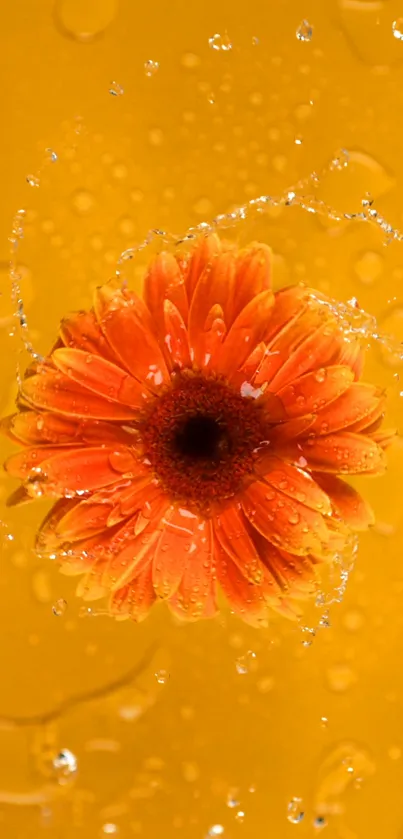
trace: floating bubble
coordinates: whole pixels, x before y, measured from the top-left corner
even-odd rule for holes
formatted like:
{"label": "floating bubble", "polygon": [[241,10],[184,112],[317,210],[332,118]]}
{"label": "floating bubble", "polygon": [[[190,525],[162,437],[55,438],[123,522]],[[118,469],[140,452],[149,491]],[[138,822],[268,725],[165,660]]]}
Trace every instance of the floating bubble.
{"label": "floating bubble", "polygon": [[235,664],[237,673],[241,675],[245,675],[245,674],[249,673],[251,666],[256,659],[256,655],[253,651],[249,650],[245,655],[241,656],[236,660]]}
{"label": "floating bubble", "polygon": [[296,36],[298,40],[305,42],[311,41],[313,33],[313,28],[308,21],[304,19],[299,26],[296,31]]}
{"label": "floating bubble", "polygon": [[37,176],[30,174],[26,176],[26,182],[27,182],[29,186],[36,188],[40,187],[40,180]]}
{"label": "floating bubble", "polygon": [[209,46],[213,49],[217,51],[230,51],[232,48],[232,44],[226,32],[224,35],[217,33],[209,38]]}
{"label": "floating bubble", "polygon": [[303,821],[304,816],[303,803],[301,797],[293,797],[290,801],[287,806],[287,820],[293,824],[297,824]]}
{"label": "floating bubble", "polygon": [[164,685],[168,682],[170,675],[168,671],[164,669],[160,669],[155,673],[155,677],[158,683],[158,684],[162,684]]}
{"label": "floating bubble", "polygon": [[62,749],[53,759],[52,764],[60,784],[65,784],[76,774],[78,767],[77,759],[73,752],[68,749]]}
{"label": "floating bubble", "polygon": [[394,37],[398,40],[403,40],[403,18],[401,17],[392,22],[392,32]]}
{"label": "floating bubble", "polygon": [[68,605],[66,600],[62,598],[59,598],[52,607],[52,611],[54,615],[58,617],[63,616],[66,610]]}
{"label": "floating bubble", "polygon": [[113,96],[118,97],[123,95],[124,93],[124,88],[119,84],[116,81],[112,81],[109,88],[109,93]]}
{"label": "floating bubble", "polygon": [[150,59],[144,62],[145,75],[148,77],[152,77],[155,76],[159,69],[160,65],[158,61],[154,61]]}

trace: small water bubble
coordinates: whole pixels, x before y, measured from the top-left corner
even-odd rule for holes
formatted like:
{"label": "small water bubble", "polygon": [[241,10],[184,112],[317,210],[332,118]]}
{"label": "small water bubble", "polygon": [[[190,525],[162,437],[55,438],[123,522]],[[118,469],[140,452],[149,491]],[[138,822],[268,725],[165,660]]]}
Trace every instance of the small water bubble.
{"label": "small water bubble", "polygon": [[297,135],[294,139],[294,141],[295,145],[300,146],[302,145],[303,141],[303,139],[301,135]]}
{"label": "small water bubble", "polygon": [[235,814],[235,818],[238,823],[243,823],[243,822],[245,818],[245,812],[242,810],[240,810]]}
{"label": "small water bubble", "polygon": [[230,51],[232,48],[232,43],[229,38],[227,32],[223,35],[217,33],[209,38],[209,47],[217,51]]}
{"label": "small water bubble", "polygon": [[145,74],[147,77],[151,77],[155,76],[159,69],[160,65],[158,61],[154,61],[150,59],[146,60],[144,64]]}
{"label": "small water bubble", "polygon": [[164,685],[168,682],[170,675],[168,671],[164,669],[160,669],[155,673],[155,677],[158,683]]}
{"label": "small water bubble", "polygon": [[58,617],[63,616],[66,610],[68,605],[66,600],[62,598],[59,598],[52,607],[52,611],[54,615]]}
{"label": "small water bubble", "polygon": [[239,806],[240,805],[240,801],[238,799],[238,790],[236,789],[230,789],[227,795],[226,802],[227,806],[231,809],[233,809]]}
{"label": "small water bubble", "polygon": [[399,40],[403,40],[403,18],[401,17],[392,22],[392,31],[394,38],[398,39]]}
{"label": "small water bubble", "polygon": [[303,803],[301,797],[293,797],[287,806],[287,820],[293,824],[297,824],[303,821],[304,816]]}
{"label": "small water bubble", "polygon": [[113,96],[118,97],[123,95],[124,93],[124,89],[120,84],[115,81],[112,81],[109,88],[109,93]]}
{"label": "small water bubble", "polygon": [[58,161],[58,156],[56,152],[50,148],[46,148],[45,152],[48,160],[53,163]]}
{"label": "small water bubble", "polygon": [[224,826],[220,824],[214,824],[208,829],[207,836],[210,837],[220,836],[224,834]]}
{"label": "small water bubble", "polygon": [[327,728],[328,724],[328,718],[325,716],[320,717],[321,725],[323,728]]}
{"label": "small water bubble", "polygon": [[256,659],[256,655],[252,650],[248,650],[246,654],[238,658],[235,663],[237,673],[241,675],[245,675],[245,674],[249,673],[251,666]]}
{"label": "small water bubble", "polygon": [[53,759],[52,763],[59,782],[61,784],[67,783],[77,771],[78,765],[76,755],[68,749],[62,749]]}
{"label": "small water bubble", "polygon": [[26,176],[26,181],[28,185],[35,188],[39,188],[40,184],[40,180],[37,176],[30,174]]}
{"label": "small water bubble", "polygon": [[313,823],[313,827],[318,831],[323,829],[327,824],[326,820],[324,816],[318,816],[314,819]]}
{"label": "small water bubble", "polygon": [[304,19],[299,26],[296,31],[296,36],[298,40],[306,42],[310,42],[312,38],[313,32],[313,28],[308,21]]}

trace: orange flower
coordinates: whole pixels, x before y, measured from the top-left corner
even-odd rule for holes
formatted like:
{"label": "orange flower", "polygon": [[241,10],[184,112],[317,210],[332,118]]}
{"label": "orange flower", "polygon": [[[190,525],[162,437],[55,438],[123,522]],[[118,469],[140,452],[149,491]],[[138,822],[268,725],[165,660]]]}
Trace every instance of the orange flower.
{"label": "orange flower", "polygon": [[165,599],[174,613],[189,619],[213,616],[217,610],[217,590],[220,586],[232,610],[254,625],[265,622],[269,606],[291,616],[298,614],[296,602],[314,590],[318,564],[342,550],[351,529],[366,529],[373,515],[362,497],[336,475],[378,474],[385,469],[384,450],[393,434],[379,430],[384,410],[384,395],[374,386],[360,382],[363,354],[358,341],[345,335],[330,306],[313,301],[312,292],[299,286],[271,292],[269,247],[257,244],[241,251],[212,236],[198,240],[189,259],[161,252],[146,274],[143,299],[131,292],[103,287],[96,292],[93,309],[72,314],[61,322],[60,338],[48,357],[29,370],[21,388],[19,412],[3,421],[8,434],[25,447],[7,461],[6,471],[25,482],[10,500],[13,504],[40,495],[59,498],[40,528],[37,548],[60,555],[65,573],[85,575],[78,592],[89,601],[109,592],[111,614],[142,620],[157,599]]}

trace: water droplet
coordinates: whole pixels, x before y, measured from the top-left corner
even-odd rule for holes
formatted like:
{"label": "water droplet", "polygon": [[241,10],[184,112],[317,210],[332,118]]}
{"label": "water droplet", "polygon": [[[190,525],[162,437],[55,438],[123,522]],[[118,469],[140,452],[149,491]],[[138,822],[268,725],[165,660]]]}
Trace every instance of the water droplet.
{"label": "water droplet", "polygon": [[118,826],[114,823],[108,822],[103,825],[101,829],[101,835],[117,835],[119,831],[119,830]]}
{"label": "water droplet", "polygon": [[48,161],[53,163],[58,161],[58,156],[56,152],[50,148],[46,148],[46,153]]}
{"label": "water droplet", "polygon": [[224,826],[220,824],[214,824],[208,829],[207,836],[210,837],[220,836],[224,834]]}
{"label": "water droplet", "polygon": [[376,282],[382,274],[384,266],[383,259],[380,254],[372,251],[365,251],[359,256],[354,265],[354,270],[359,280],[366,285],[370,285]]}
{"label": "water droplet", "polygon": [[287,820],[293,824],[297,824],[303,821],[304,816],[304,812],[302,804],[302,799],[299,797],[293,797],[287,806]]}
{"label": "water droplet", "polygon": [[213,49],[217,51],[228,51],[232,49],[232,44],[227,34],[221,35],[218,32],[209,38],[209,46]]}
{"label": "water droplet", "polygon": [[95,202],[93,195],[87,190],[80,189],[75,191],[72,197],[72,204],[75,211],[80,215],[84,216],[89,214],[93,210]]}
{"label": "water droplet", "polygon": [[77,771],[78,766],[76,757],[73,752],[67,749],[62,749],[53,759],[52,764],[57,776],[58,781],[61,785],[67,783]]}
{"label": "water droplet", "polygon": [[239,806],[240,802],[238,799],[238,789],[235,788],[230,790],[229,791],[227,795],[226,802],[227,806],[231,809],[233,809]]}
{"label": "water droplet", "polygon": [[254,46],[258,46],[260,42],[258,37],[256,36],[252,36],[252,45]]}
{"label": "water droplet", "polygon": [[297,135],[294,139],[294,143],[298,146],[301,146],[303,142],[303,139],[301,135]]}
{"label": "water droplet", "polygon": [[245,818],[245,813],[243,810],[239,810],[235,815],[236,822],[243,823]]}
{"label": "water droplet", "polygon": [[328,724],[328,719],[326,716],[322,716],[320,719],[322,727],[325,728],[327,728]]}
{"label": "water droplet", "polygon": [[246,654],[238,658],[235,663],[237,674],[244,675],[248,673],[256,660],[256,655],[252,650],[248,650]]}
{"label": "water droplet", "polygon": [[169,678],[170,675],[168,671],[164,669],[161,669],[155,673],[155,677],[158,683],[161,684],[165,684],[168,682]]}
{"label": "water droplet", "polygon": [[109,93],[113,96],[118,97],[123,95],[124,93],[124,89],[120,84],[115,81],[112,81],[109,88]]}
{"label": "water droplet", "polygon": [[68,605],[66,600],[62,598],[59,598],[52,607],[52,611],[55,616],[60,617],[58,616],[63,616],[66,610],[67,606]]}
{"label": "water droplet", "polygon": [[305,18],[299,26],[296,31],[296,36],[298,40],[302,41],[307,42],[311,41],[313,33],[313,28]]}
{"label": "water droplet", "polygon": [[37,176],[30,174],[26,176],[26,182],[27,182],[29,186],[36,188],[40,187],[40,180]]}
{"label": "water droplet", "polygon": [[403,40],[403,18],[401,17],[392,22],[392,30],[394,38],[398,39],[399,40]]}
{"label": "water droplet", "polygon": [[318,816],[314,819],[313,823],[313,827],[318,831],[323,829],[327,824],[326,820],[324,816]]}
{"label": "water droplet", "polygon": [[158,61],[154,61],[150,59],[144,62],[145,75],[148,77],[153,77],[158,72],[160,65]]}
{"label": "water droplet", "polygon": [[331,665],[326,672],[326,676],[328,687],[332,690],[339,693],[344,692],[347,690],[356,682],[357,678],[356,674],[349,665],[343,663]]}
{"label": "water droplet", "polygon": [[89,42],[104,32],[106,28],[110,25],[116,16],[118,4],[118,0],[84,0],[57,0],[55,12],[56,21],[63,33],[83,42]]}

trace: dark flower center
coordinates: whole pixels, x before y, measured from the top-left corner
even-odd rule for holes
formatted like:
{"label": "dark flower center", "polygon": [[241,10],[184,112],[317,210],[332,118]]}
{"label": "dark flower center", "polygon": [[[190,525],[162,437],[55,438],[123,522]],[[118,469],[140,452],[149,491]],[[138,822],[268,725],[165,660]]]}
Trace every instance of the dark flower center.
{"label": "dark flower center", "polygon": [[175,440],[175,445],[179,454],[186,458],[196,459],[217,460],[223,455],[229,444],[229,435],[227,430],[214,418],[200,414],[189,417],[185,420],[182,427],[178,429]]}
{"label": "dark flower center", "polygon": [[217,501],[232,498],[253,473],[257,447],[267,438],[267,429],[263,413],[255,400],[243,397],[223,381],[194,374],[182,374],[170,389],[157,399],[144,421],[141,430],[145,453],[157,477],[170,497],[201,509],[205,512]]}

